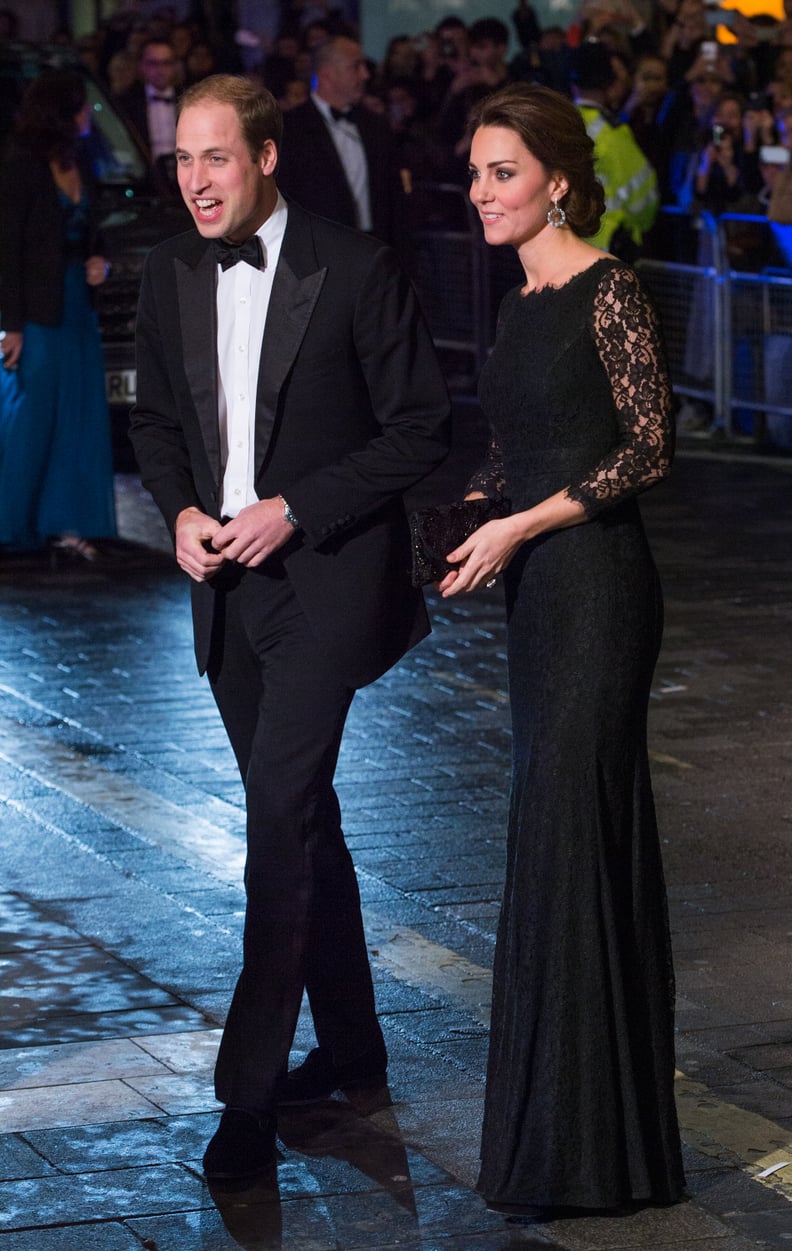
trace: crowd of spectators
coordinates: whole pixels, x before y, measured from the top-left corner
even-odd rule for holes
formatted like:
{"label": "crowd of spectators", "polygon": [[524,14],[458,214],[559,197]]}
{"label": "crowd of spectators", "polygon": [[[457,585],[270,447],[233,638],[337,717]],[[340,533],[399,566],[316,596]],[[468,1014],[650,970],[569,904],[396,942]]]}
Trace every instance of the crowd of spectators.
{"label": "crowd of spectators", "polygon": [[[542,83],[575,97],[580,60],[595,44],[605,65],[596,106],[611,126],[627,126],[656,176],[660,203],[690,209],[767,214],[772,221],[792,223],[792,0],[785,0],[785,20],[763,15],[751,19],[700,0],[583,0],[572,26],[541,26],[530,4],[518,0],[508,24],[494,15],[467,24],[452,14],[418,35],[392,38],[380,63],[370,62],[361,106],[387,122],[392,158],[407,196],[423,180],[466,183],[468,115],[478,99],[514,79]],[[165,6],[143,21],[132,8],[111,19],[96,34],[77,40],[77,52],[140,130],[133,106],[147,80],[146,58],[160,62],[160,88],[173,93],[215,71],[253,74],[271,90],[287,113],[310,98],[318,47],[340,36],[357,41],[358,33],[330,0],[283,0],[281,30],[271,39],[250,31],[211,32],[195,21],[181,21]],[[0,38],[13,36],[11,15],[0,9]],[[730,43],[723,40],[724,23],[728,23]]]}

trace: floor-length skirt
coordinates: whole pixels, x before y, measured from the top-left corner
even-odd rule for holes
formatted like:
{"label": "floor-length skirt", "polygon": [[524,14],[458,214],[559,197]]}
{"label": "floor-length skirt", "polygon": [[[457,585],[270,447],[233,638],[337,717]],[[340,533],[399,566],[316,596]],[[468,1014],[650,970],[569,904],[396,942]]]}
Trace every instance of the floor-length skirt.
{"label": "floor-length skirt", "polygon": [[610,1209],[634,1201],[672,1202],[680,1198],[684,1184],[674,1100],[673,975],[665,890],[648,763],[645,716],[662,626],[662,601],[656,573],[637,515],[630,505],[603,520],[548,535],[522,548],[506,573],[514,763],[508,838],[506,886],[496,948],[492,1023],[479,1189],[488,1200],[504,1204]]}

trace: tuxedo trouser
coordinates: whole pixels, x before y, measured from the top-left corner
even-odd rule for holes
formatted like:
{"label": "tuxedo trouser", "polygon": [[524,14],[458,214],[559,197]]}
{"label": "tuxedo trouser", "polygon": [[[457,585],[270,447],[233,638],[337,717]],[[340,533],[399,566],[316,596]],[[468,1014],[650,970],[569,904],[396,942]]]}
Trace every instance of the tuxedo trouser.
{"label": "tuxedo trouser", "polygon": [[228,589],[218,591],[209,680],[245,784],[247,811],[246,911],[242,967],[224,1030],[215,1071],[216,1098],[227,1105],[265,1111],[272,1107],[275,1086],[286,1070],[304,987],[307,991],[317,1040],[341,1064],[374,1047],[385,1048],[377,1019],[354,866],[342,834],[339,803],[332,783],[345,721],[354,693],[338,677],[309,626],[279,561],[272,559],[259,568],[241,571]]}

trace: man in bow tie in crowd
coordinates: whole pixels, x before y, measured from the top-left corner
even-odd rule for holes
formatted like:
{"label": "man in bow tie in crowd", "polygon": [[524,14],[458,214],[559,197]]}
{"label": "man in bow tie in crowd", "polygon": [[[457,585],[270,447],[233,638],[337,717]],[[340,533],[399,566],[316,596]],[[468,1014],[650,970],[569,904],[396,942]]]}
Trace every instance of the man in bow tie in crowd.
{"label": "man in bow tie in crowd", "polygon": [[140,81],[116,97],[116,102],[135,132],[156,178],[167,187],[175,187],[174,157],[177,104],[176,79],[177,63],[174,51],[166,40],[152,37],[146,40],[141,47],[138,61]]}
{"label": "man in bow tie in crowd", "polygon": [[[376,679],[429,630],[423,600],[409,583],[409,538],[401,495],[447,454],[447,392],[412,290],[389,247],[285,203],[274,180],[283,123],[274,98],[240,77],[214,76],[189,89],[181,100],[176,151],[179,186],[197,229],[155,247],[145,263],[138,317],[138,390],[131,431],[142,474],[174,535],[177,561],[190,577],[198,670],[207,674],[245,783],[248,831],[243,965],[228,1015],[216,1065],[216,1097],[227,1106],[203,1160],[206,1176],[219,1183],[257,1175],[274,1164],[277,1107],[321,1099],[338,1089],[385,1083],[387,1056],[376,1014],[354,867],[344,842],[333,778],[343,726],[355,689]],[[307,990],[318,1046],[289,1074],[287,1065],[303,991]]]}
{"label": "man in bow tie in crowd", "polygon": [[278,171],[279,184],[284,194],[312,212],[365,231],[395,245],[399,244],[405,216],[403,191],[390,130],[385,119],[360,105],[369,75],[361,47],[351,39],[338,36],[318,46],[314,53],[313,88],[310,99],[285,114],[283,150]]}

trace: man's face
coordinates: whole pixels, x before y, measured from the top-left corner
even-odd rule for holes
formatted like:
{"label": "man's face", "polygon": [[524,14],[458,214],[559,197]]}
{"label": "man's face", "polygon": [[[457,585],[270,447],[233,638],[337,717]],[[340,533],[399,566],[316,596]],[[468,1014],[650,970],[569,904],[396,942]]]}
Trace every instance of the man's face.
{"label": "man's face", "polygon": [[323,88],[327,88],[327,100],[335,107],[343,109],[359,103],[362,98],[369,75],[361,47],[351,40],[339,39],[335,47],[333,59],[325,67],[326,76],[323,82]]}
{"label": "man's face", "polygon": [[441,52],[444,59],[456,62],[466,59],[469,51],[467,33],[466,28],[453,25],[449,27],[442,27],[439,32]]}
{"label": "man's face", "polygon": [[472,65],[484,68],[493,68],[498,66],[502,63],[506,49],[505,45],[497,44],[491,39],[483,39],[470,46],[470,61]]}
{"label": "man's face", "polygon": [[144,83],[161,92],[166,90],[173,86],[175,79],[176,61],[173,51],[168,43],[149,44],[144,50],[140,60],[140,68]]}
{"label": "man's face", "polygon": [[224,238],[236,243],[244,241],[260,227],[274,209],[277,197],[273,175],[277,161],[277,153],[273,141],[267,141],[258,159],[253,159],[243,139],[237,114],[232,105],[213,101],[204,101],[183,109],[177,125],[176,152],[178,183],[185,202],[201,235],[207,238]]}

